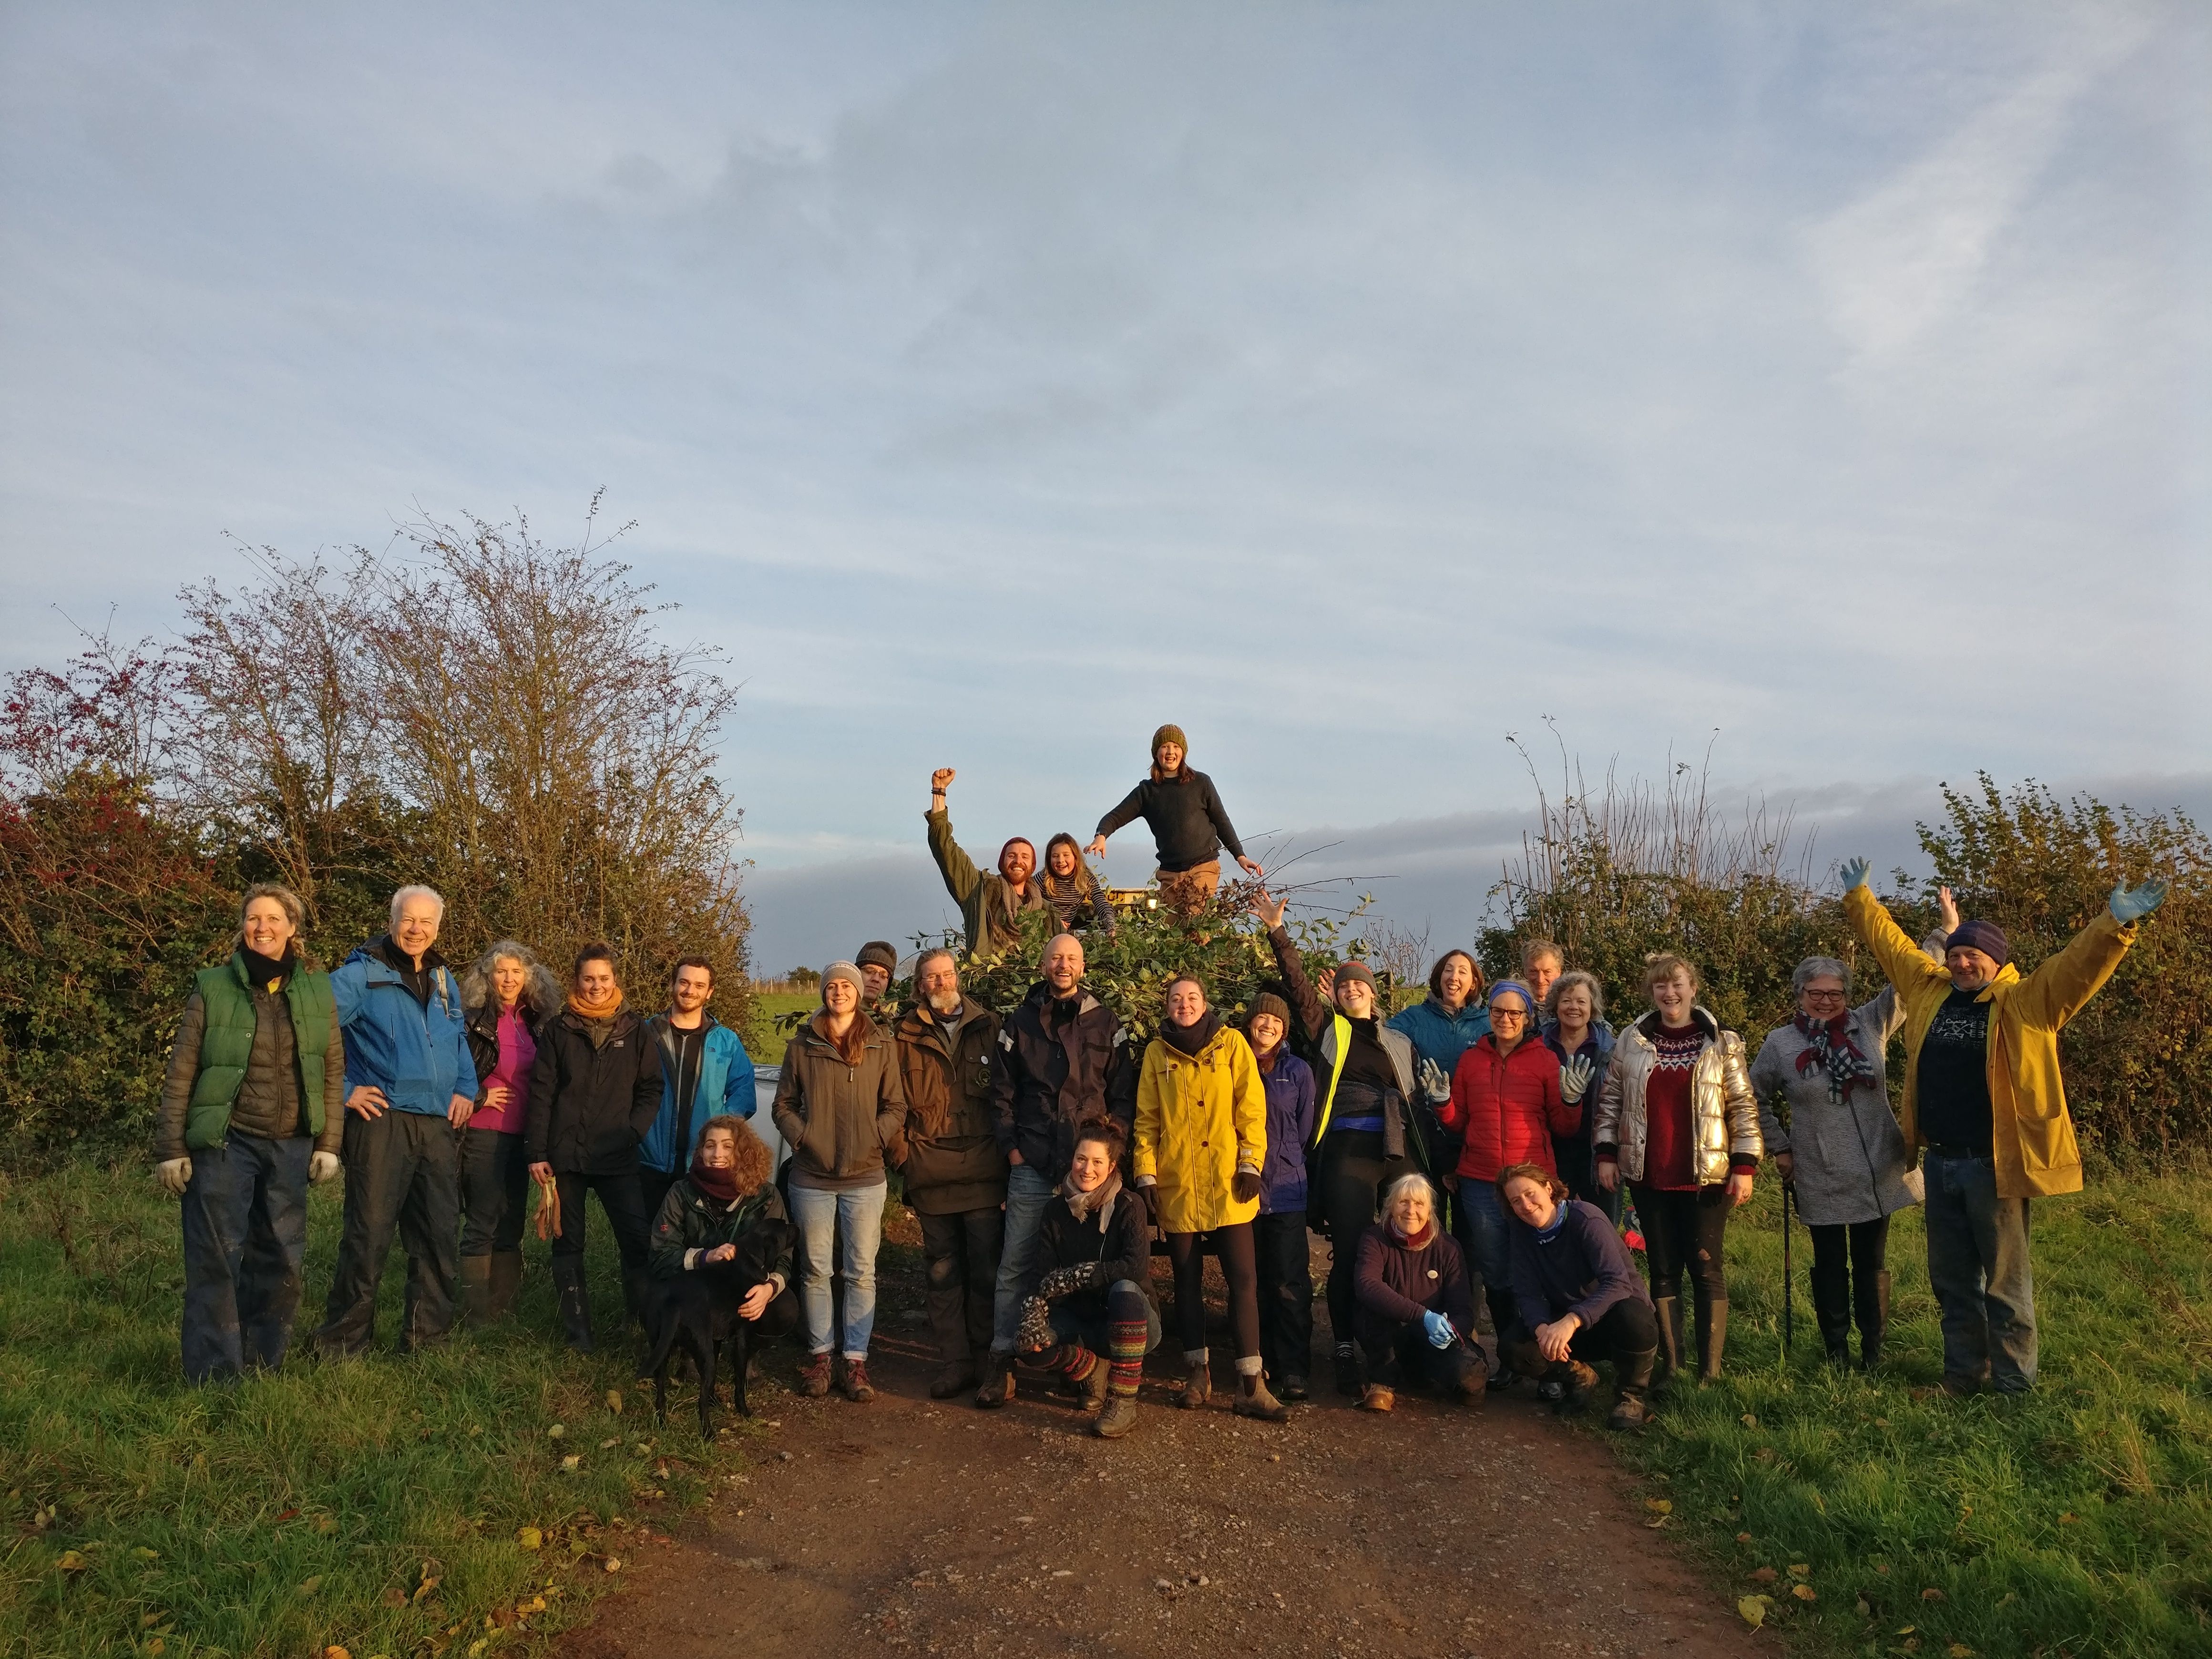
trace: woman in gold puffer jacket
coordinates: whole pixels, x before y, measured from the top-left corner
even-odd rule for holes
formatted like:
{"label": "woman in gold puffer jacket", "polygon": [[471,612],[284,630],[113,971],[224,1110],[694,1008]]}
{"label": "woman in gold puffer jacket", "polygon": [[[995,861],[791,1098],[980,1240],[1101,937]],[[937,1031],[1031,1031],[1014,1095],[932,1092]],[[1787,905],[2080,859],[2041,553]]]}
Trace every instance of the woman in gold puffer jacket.
{"label": "woman in gold puffer jacket", "polygon": [[1679,956],[1666,953],[1647,962],[1644,987],[1653,1011],[1621,1030],[1590,1131],[1600,1185],[1608,1192],[1628,1181],[1645,1238],[1649,1282],[1659,1322],[1662,1361],[1670,1373],[1683,1364],[1680,1279],[1686,1266],[1691,1273],[1699,1378],[1711,1381],[1721,1375],[1728,1304],[1723,1262],[1724,1228],[1730,1211],[1749,1200],[1763,1143],[1742,1040],[1695,1003],[1698,983],[1695,969]]}

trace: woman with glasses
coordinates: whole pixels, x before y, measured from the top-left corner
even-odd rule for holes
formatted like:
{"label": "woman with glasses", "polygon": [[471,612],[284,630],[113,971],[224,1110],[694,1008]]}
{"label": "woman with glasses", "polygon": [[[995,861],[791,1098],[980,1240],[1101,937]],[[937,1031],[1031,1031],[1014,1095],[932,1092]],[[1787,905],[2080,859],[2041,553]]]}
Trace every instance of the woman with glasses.
{"label": "woman with glasses", "polygon": [[[1749,1072],[1765,1143],[1813,1236],[1813,1299],[1829,1362],[1849,1364],[1848,1338],[1854,1315],[1860,1331],[1862,1365],[1871,1371],[1880,1361],[1887,1310],[1889,1276],[1884,1267],[1889,1215],[1917,1201],[1905,1183],[1911,1161],[1890,1102],[1884,1061],[1886,1042],[1904,1024],[1906,1011],[1891,988],[1855,1009],[1849,1006],[1850,969],[1837,959],[1813,956],[1798,963],[1792,978],[1799,1012],[1790,1023],[1770,1032]],[[1778,1098],[1789,1107],[1786,1127],[1774,1110]]]}

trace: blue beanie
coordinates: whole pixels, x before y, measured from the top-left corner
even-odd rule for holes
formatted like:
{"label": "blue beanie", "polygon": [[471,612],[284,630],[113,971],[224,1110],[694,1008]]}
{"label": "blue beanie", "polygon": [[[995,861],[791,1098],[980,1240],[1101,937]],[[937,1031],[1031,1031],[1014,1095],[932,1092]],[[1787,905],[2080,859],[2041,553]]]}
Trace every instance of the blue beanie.
{"label": "blue beanie", "polygon": [[2009,960],[2008,944],[2002,929],[1995,923],[1980,920],[1971,920],[1963,922],[1951,933],[1945,948],[1970,948],[1979,951],[2001,967]]}

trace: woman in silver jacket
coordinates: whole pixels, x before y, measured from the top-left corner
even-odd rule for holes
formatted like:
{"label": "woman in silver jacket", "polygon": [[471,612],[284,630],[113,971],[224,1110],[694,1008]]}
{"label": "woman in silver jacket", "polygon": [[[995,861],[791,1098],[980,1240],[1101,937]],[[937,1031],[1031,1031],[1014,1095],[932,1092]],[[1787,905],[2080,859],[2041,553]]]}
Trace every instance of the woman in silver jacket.
{"label": "woman in silver jacket", "polygon": [[1662,1357],[1670,1375],[1681,1368],[1683,1356],[1680,1281],[1685,1267],[1692,1276],[1699,1379],[1710,1382],[1721,1375],[1728,1307],[1723,1259],[1724,1227],[1730,1211],[1749,1200],[1763,1145],[1741,1039],[1696,1003],[1698,978],[1690,963],[1670,952],[1647,960],[1644,988],[1653,1010],[1620,1031],[1590,1129],[1599,1185],[1608,1193],[1627,1180],[1644,1231],[1650,1285],[1659,1322]]}
{"label": "woman in silver jacket", "polygon": [[[1871,1371],[1880,1360],[1887,1318],[1889,1276],[1884,1266],[1888,1217],[1916,1201],[1905,1182],[1911,1162],[1889,1099],[1884,1062],[1886,1043],[1905,1022],[1905,1011],[1890,988],[1856,1009],[1847,1006],[1850,970],[1838,960],[1816,956],[1800,962],[1792,977],[1800,1012],[1791,1022],[1770,1032],[1750,1071],[1765,1142],[1812,1234],[1814,1304],[1829,1361],[1849,1364],[1849,1333],[1855,1312],[1860,1331],[1862,1366]],[[1788,1103],[1786,1128],[1772,1109],[1778,1097]]]}

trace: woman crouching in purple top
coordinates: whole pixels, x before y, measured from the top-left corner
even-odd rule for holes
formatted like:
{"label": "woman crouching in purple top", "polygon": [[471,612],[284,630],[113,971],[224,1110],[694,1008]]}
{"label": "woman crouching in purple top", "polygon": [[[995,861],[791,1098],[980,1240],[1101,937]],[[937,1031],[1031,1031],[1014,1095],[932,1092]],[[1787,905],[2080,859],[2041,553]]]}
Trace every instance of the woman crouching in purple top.
{"label": "woman crouching in purple top", "polygon": [[1500,1344],[1514,1370],[1539,1376],[1539,1393],[1563,1410],[1580,1408],[1598,1381],[1592,1362],[1609,1358],[1614,1368],[1618,1395],[1607,1423],[1613,1429],[1641,1428],[1650,1418],[1647,1401],[1658,1344],[1657,1322],[1647,1291],[1612,1222],[1595,1206],[1571,1197],[1564,1182],[1534,1164],[1517,1164],[1501,1171],[1495,1186],[1510,1217],[1510,1280],[1519,1324]]}

